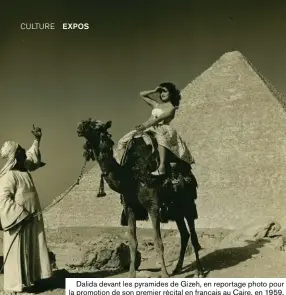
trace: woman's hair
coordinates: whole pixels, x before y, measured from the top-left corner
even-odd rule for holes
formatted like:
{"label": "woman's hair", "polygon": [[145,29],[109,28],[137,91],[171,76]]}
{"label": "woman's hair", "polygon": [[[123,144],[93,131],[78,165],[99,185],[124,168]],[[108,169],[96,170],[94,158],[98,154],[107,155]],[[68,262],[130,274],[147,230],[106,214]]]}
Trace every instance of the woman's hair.
{"label": "woman's hair", "polygon": [[173,83],[169,82],[163,82],[158,86],[166,88],[170,94],[170,101],[174,107],[178,107],[180,103],[181,97],[180,91],[177,88]]}

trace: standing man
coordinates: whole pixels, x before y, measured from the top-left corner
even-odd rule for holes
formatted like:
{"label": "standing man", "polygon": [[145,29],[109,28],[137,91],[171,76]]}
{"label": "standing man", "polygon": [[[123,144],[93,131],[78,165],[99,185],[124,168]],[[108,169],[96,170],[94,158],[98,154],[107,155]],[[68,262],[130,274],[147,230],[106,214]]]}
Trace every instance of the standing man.
{"label": "standing man", "polygon": [[40,142],[42,135],[41,129],[33,127],[32,133],[35,139],[30,149],[26,152],[20,145],[13,141],[9,141],[5,142],[0,151],[1,157],[7,160],[6,164],[0,172],[0,218],[2,227],[4,232],[3,239],[4,277],[4,291],[22,292],[24,287],[29,287],[39,280],[51,277],[52,273],[48,252],[42,215],[33,216],[31,215],[42,210],[41,208],[37,192],[33,181],[30,172],[35,170],[45,165],[41,160],[41,156],[39,148]]}

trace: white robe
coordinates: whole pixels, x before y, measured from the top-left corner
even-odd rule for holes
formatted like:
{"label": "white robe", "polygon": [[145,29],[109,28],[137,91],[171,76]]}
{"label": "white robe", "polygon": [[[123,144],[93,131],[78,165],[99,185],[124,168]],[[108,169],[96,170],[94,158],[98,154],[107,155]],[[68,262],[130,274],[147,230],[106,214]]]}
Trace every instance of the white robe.
{"label": "white robe", "polygon": [[[4,266],[4,290],[10,291],[21,292],[24,287],[29,287],[37,280],[51,277],[52,273],[46,240],[42,215],[27,223],[16,238],[8,254],[6,262]],[[37,192],[31,176],[29,172],[23,172],[15,170],[9,170],[0,180],[0,213],[1,223],[4,231],[3,240],[3,259],[5,260],[6,255],[11,243],[18,231],[22,220],[28,215],[27,211],[33,213],[41,210]],[[41,161],[41,157],[39,147],[39,142],[35,140],[32,146],[27,152],[26,168],[30,171],[34,171],[38,168]]]}

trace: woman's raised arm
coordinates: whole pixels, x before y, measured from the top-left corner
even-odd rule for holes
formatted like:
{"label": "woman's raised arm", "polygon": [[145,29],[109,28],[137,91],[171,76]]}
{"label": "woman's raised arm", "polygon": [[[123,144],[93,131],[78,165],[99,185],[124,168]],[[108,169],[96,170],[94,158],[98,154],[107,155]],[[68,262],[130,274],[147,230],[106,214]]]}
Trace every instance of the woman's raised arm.
{"label": "woman's raised arm", "polygon": [[160,93],[160,91],[161,87],[157,87],[157,88],[153,90],[142,91],[141,90],[140,95],[148,105],[154,108],[155,108],[157,104],[156,100],[150,97],[151,94]]}

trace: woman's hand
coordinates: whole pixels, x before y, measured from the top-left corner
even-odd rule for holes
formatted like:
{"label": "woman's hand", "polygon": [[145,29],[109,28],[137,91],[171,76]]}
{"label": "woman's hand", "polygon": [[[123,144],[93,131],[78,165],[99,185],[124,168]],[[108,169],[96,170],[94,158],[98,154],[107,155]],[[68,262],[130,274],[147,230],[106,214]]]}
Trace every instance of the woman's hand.
{"label": "woman's hand", "polygon": [[163,87],[159,86],[155,88],[154,92],[159,93],[163,92],[162,91],[162,88]]}
{"label": "woman's hand", "polygon": [[143,132],[145,129],[145,127],[143,125],[139,125],[135,127],[135,129],[139,134],[139,132]]}
{"label": "woman's hand", "polygon": [[139,125],[135,127],[136,133],[141,133],[147,128],[146,124],[142,123],[144,124]]}

